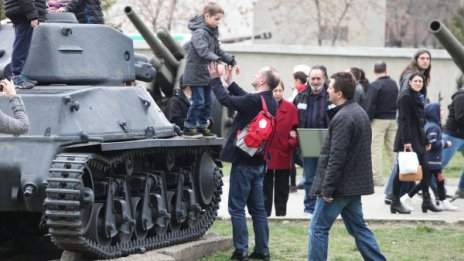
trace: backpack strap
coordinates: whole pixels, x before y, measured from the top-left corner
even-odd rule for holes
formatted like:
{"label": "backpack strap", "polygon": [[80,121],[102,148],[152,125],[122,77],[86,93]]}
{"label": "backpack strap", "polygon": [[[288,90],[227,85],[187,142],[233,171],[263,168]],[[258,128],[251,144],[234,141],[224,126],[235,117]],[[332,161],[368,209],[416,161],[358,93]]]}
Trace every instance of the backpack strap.
{"label": "backpack strap", "polygon": [[268,112],[267,105],[264,98],[262,97],[264,96],[259,95],[261,99],[262,107],[263,110],[267,112]]}

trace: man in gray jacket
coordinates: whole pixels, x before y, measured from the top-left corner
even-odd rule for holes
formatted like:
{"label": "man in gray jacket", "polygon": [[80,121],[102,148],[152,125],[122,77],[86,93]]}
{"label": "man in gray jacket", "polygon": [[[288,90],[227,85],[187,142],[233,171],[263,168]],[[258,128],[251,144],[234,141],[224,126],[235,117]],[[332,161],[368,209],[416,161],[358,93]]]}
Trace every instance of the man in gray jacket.
{"label": "man in gray jacket", "polygon": [[0,133],[18,134],[22,134],[27,132],[29,127],[29,120],[26,114],[25,108],[21,98],[16,94],[15,86],[8,80],[5,79],[0,81],[0,90],[1,88],[0,96],[8,97],[11,108],[14,114],[14,118],[7,115],[0,111]]}
{"label": "man in gray jacket", "polygon": [[340,214],[349,233],[354,237],[358,249],[365,260],[386,260],[382,254],[375,237],[366,224],[363,217],[361,201],[361,195],[373,194],[374,190],[371,163],[371,133],[370,120],[363,108],[353,100],[355,89],[355,83],[350,73],[341,72],[332,75],[328,89],[329,101],[336,106],[328,111],[330,120],[327,137],[322,148],[314,181],[311,191],[317,198],[310,226],[308,260],[327,260],[329,230],[336,218]]}

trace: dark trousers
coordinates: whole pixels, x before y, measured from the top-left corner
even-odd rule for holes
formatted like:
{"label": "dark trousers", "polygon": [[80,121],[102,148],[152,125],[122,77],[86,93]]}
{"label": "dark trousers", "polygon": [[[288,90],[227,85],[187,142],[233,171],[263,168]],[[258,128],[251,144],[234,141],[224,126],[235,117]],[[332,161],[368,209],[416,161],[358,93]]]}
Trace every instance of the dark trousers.
{"label": "dark trousers", "polygon": [[264,200],[267,216],[271,216],[273,201],[273,193],[274,195],[274,199],[276,216],[285,216],[286,214],[287,203],[289,195],[289,176],[290,170],[268,170],[264,177],[264,183],[263,187],[264,195]]}
{"label": "dark trousers", "polygon": [[[436,181],[437,191],[437,198],[440,200],[445,200],[446,198],[445,184],[445,179],[443,174],[441,170],[431,170],[431,176],[435,176],[434,177]],[[421,184],[416,184],[408,193],[409,197],[413,197],[414,195],[418,193],[421,188]]]}
{"label": "dark trousers", "polygon": [[[431,171],[427,160],[425,156],[425,154],[417,154],[419,162],[422,168],[423,174],[422,180],[420,182],[420,189],[422,189],[423,193],[428,193],[428,190],[430,186]],[[399,179],[399,167],[397,164],[396,176],[394,180],[393,187],[393,195],[399,197],[400,193],[401,182]]]}
{"label": "dark trousers", "polygon": [[14,24],[15,30],[15,39],[13,44],[13,48],[11,60],[10,68],[13,74],[16,75],[22,74],[22,71],[28,55],[31,43],[33,29],[31,26],[30,21],[25,21]]}

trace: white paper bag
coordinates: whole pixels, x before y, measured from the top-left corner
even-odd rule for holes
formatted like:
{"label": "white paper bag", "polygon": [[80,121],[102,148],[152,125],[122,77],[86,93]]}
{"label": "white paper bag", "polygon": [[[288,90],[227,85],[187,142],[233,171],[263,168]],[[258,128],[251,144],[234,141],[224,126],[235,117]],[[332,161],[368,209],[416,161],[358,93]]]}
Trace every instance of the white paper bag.
{"label": "white paper bag", "polygon": [[418,169],[419,163],[418,158],[415,152],[411,152],[405,151],[403,152],[399,152],[398,159],[399,169],[399,173],[402,174],[407,174],[416,173]]}

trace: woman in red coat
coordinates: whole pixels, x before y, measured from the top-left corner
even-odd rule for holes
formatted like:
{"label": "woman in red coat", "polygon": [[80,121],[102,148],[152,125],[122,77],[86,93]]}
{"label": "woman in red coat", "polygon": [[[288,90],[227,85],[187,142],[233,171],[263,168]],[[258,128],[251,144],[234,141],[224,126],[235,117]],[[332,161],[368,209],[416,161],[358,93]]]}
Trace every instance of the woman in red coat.
{"label": "woman in red coat", "polygon": [[273,95],[279,104],[276,119],[276,131],[270,144],[270,148],[271,158],[267,165],[268,170],[264,177],[264,197],[267,216],[271,215],[274,193],[274,199],[276,216],[285,216],[287,203],[289,194],[289,177],[292,161],[292,152],[297,145],[296,130],[298,126],[298,118],[296,108],[294,104],[283,99],[283,95],[284,87],[282,81],[273,91]]}

